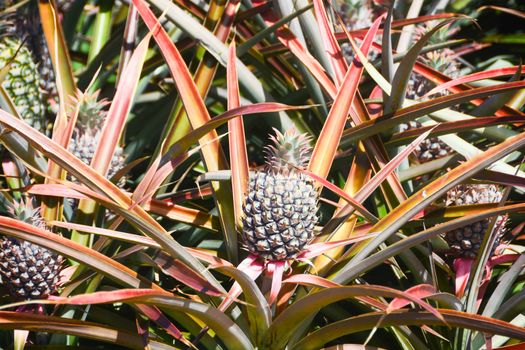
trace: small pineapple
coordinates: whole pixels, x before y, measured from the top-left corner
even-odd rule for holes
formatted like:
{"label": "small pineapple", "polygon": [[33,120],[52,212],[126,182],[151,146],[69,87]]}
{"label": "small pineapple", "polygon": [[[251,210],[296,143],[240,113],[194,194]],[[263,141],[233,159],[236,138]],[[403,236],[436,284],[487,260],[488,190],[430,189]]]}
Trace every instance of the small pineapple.
{"label": "small pineapple", "polygon": [[[372,1],[370,0],[361,1],[363,0],[342,0],[338,2],[337,11],[341,19],[347,30],[355,30],[369,28],[373,23],[379,14]],[[343,54],[348,62],[352,61],[354,56],[350,43],[343,43],[342,48]],[[377,54],[373,50],[371,53],[371,58],[373,59],[377,58]]]}
{"label": "small pineapple", "polygon": [[318,207],[318,193],[313,180],[297,169],[305,166],[311,151],[309,144],[309,138],[304,134],[298,134],[294,128],[282,134],[275,129],[276,136],[271,136],[272,145],[266,147],[266,164],[264,170],[256,172],[250,179],[248,192],[243,207],[243,234],[245,243],[249,251],[266,261],[273,261],[294,259],[314,237],[314,227],[318,219],[316,214]]}
{"label": "small pineapple", "polygon": [[[431,137],[422,141],[419,146],[415,149],[414,154],[419,164],[420,163],[425,163],[437,159],[445,157],[453,153],[453,150],[446,144],[437,137]],[[400,126],[400,132],[416,129],[422,127],[421,123],[417,121],[411,121],[407,123],[402,123]]]}
{"label": "small pineapple", "polygon": [[[424,53],[418,58],[425,64],[438,71],[450,77],[454,78],[459,76],[459,63],[455,58],[455,52],[449,49],[444,49]],[[418,149],[414,152],[419,163],[423,163],[445,157],[453,153],[452,149],[437,137],[433,137],[422,142]],[[436,85],[418,73],[413,73],[408,82],[408,87],[406,97],[413,100],[419,100],[436,86]],[[437,44],[445,41],[450,34],[445,27],[435,33],[427,44]],[[426,32],[436,25],[436,22],[430,22],[425,25],[416,27],[415,32],[415,41],[419,40]],[[400,132],[421,127],[421,123],[414,121],[409,123],[404,123],[400,125]]]}
{"label": "small pineapple", "polygon": [[[78,91],[74,103],[79,104],[79,113],[76,127],[68,149],[78,158],[88,165],[91,163],[95,152],[95,147],[99,141],[105,117],[107,113],[104,109],[109,103],[105,100],[98,100],[99,91],[91,94],[84,94]],[[124,167],[125,158],[123,148],[118,146],[111,161],[111,164],[108,173],[109,178],[113,177],[118,171]]]}
{"label": "small pineapple", "polygon": [[[461,256],[461,257],[474,259],[477,255],[484,237],[487,232],[489,225],[489,218],[449,232],[445,235],[445,239],[455,255]],[[502,193],[496,185],[482,184],[471,185],[467,184],[459,185],[447,192],[446,205],[455,205],[457,206],[464,205],[497,203],[501,201],[502,197]],[[496,241],[492,250],[493,252],[498,245],[502,235],[505,221],[505,217],[499,216],[495,225],[496,231]]]}
{"label": "small pineapple", "polygon": [[[59,282],[59,276],[64,261],[63,257],[47,249],[26,241],[21,241],[15,238],[2,236],[0,239],[0,273],[3,283],[14,298],[23,300],[28,299],[42,299],[46,298],[50,295],[56,294]],[[28,202],[16,205],[10,214],[18,218],[23,221],[43,229],[48,229],[40,216],[38,208],[33,208],[31,204]]]}
{"label": "small pineapple", "polygon": [[33,52],[35,40],[40,40],[39,46],[45,45],[41,31],[29,28],[39,27],[38,14],[29,8],[30,4],[25,5],[14,11],[8,8],[16,3],[12,1],[3,1],[0,5],[0,69],[10,64],[2,84],[9,96],[13,101],[21,118],[37,130],[44,132],[46,127],[45,116],[46,111],[41,86],[43,80],[40,71],[45,69],[45,65],[35,58],[44,57],[41,53]]}

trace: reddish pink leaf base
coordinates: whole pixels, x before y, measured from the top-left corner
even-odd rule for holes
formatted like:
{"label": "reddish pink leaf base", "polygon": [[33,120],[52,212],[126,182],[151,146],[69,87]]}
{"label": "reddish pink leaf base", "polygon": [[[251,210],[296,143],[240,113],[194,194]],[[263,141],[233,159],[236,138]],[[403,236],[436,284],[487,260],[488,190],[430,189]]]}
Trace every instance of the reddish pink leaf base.
{"label": "reddish pink leaf base", "polygon": [[469,279],[471,269],[474,259],[458,258],[454,260],[453,265],[455,272],[456,272],[455,283],[456,296],[459,298],[463,296],[466,288],[467,283]]}
{"label": "reddish pink leaf base", "polygon": [[[453,266],[456,273],[455,283],[456,295],[460,299],[464,294],[474,260],[465,258],[456,258],[453,263]],[[494,266],[515,261],[519,256],[519,254],[505,254],[491,257],[485,269],[485,273],[482,282],[479,292],[478,303],[480,302],[488,283]]]}
{"label": "reddish pink leaf base", "polygon": [[[265,265],[259,261],[255,255],[251,254],[239,264],[237,268],[241,271],[248,275],[252,280],[256,280],[265,269]],[[226,298],[223,301],[219,307],[219,310],[223,311],[227,309],[240,294],[241,294],[242,290],[239,284],[236,281],[228,293]]]}
{"label": "reddish pink leaf base", "polygon": [[[436,293],[435,288],[431,285],[425,284],[421,284],[423,285],[418,285],[408,289],[405,292],[417,298],[424,298]],[[411,301],[401,298],[394,298],[390,303],[387,309],[387,312],[391,312],[402,308],[409,304]]]}
{"label": "reddish pink leaf base", "polygon": [[272,261],[267,263],[267,268],[268,274],[272,281],[270,294],[268,299],[269,305],[272,305],[276,300],[281,288],[282,282],[283,273],[286,266],[286,261]]}

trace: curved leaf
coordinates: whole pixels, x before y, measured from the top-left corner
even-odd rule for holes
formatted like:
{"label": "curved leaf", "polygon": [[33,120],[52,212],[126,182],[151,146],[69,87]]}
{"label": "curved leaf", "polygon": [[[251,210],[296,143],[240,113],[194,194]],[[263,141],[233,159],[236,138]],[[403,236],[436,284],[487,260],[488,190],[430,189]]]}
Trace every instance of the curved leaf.
{"label": "curved leaf", "polygon": [[322,308],[330,304],[346,299],[359,296],[380,297],[397,297],[404,298],[421,306],[431,312],[436,319],[442,319],[440,315],[429,305],[423,302],[418,298],[407,293],[401,292],[391,288],[379,286],[366,285],[362,286],[334,287],[315,292],[304,297],[295,302],[280,314],[274,321],[268,331],[267,344],[268,348],[283,348],[287,343],[290,337],[296,329],[300,326],[302,321],[317,313]]}
{"label": "curved leaf", "polygon": [[[335,322],[318,330],[303,338],[301,341],[294,345],[293,349],[310,350],[319,349],[325,344],[344,335],[355,333],[361,331],[370,330],[376,327],[385,327],[409,325],[445,325],[445,322],[436,318],[428,312],[398,311],[386,315],[382,313],[371,313],[358,316]],[[442,314],[444,319],[448,325],[461,328],[471,329],[490,334],[498,334],[507,336],[514,339],[525,340],[525,329],[500,320],[447,309],[438,309],[438,312]]]}

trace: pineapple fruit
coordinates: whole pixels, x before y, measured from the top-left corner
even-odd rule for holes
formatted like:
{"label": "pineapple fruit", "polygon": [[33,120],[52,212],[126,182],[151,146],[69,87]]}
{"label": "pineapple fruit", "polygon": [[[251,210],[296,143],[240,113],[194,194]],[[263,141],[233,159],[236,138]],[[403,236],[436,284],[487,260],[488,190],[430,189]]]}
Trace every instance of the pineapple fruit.
{"label": "pineapple fruit", "polygon": [[[461,257],[474,259],[479,251],[483,239],[489,228],[490,219],[483,220],[454,230],[445,234],[445,239],[452,250],[453,254]],[[464,205],[497,203],[501,201],[502,197],[502,193],[496,185],[482,184],[471,185],[467,184],[460,185],[447,192],[446,205],[455,205],[457,206]],[[505,217],[499,216],[495,225],[496,233],[496,240],[492,252],[497,247],[503,233],[503,228],[505,221]]]}
{"label": "pineapple fruit", "polygon": [[[22,241],[15,238],[2,236],[0,239],[0,273],[3,283],[7,288],[13,298],[22,300],[29,299],[44,299],[51,295],[56,294],[59,282],[59,276],[64,261],[63,257],[47,249],[26,241]],[[39,213],[39,208],[33,208],[29,201],[17,205],[12,208],[11,215],[23,221],[43,229],[48,230]]]}
{"label": "pineapple fruit", "polygon": [[258,171],[250,178],[248,193],[243,206],[243,235],[246,246],[251,253],[266,261],[278,261],[295,259],[314,236],[314,227],[317,222],[318,193],[313,180],[297,169],[305,166],[310,154],[309,138],[304,134],[300,134],[293,128],[283,134],[276,130],[276,136],[271,136],[272,145],[266,147],[266,162],[264,170]]}
{"label": "pineapple fruit", "polygon": [[[0,22],[2,23],[0,31],[0,69],[9,66],[2,84],[7,93],[12,100],[21,118],[37,130],[44,132],[46,128],[45,116],[46,110],[43,91],[49,91],[41,88],[50,89],[54,81],[48,55],[43,54],[47,48],[44,37],[41,32],[37,9],[33,8],[37,4],[29,3],[14,11],[8,8],[16,3],[12,1],[5,1],[0,6]],[[36,59],[37,58],[47,57],[47,63]],[[35,49],[39,48],[38,53]],[[43,77],[42,72],[46,74]]]}

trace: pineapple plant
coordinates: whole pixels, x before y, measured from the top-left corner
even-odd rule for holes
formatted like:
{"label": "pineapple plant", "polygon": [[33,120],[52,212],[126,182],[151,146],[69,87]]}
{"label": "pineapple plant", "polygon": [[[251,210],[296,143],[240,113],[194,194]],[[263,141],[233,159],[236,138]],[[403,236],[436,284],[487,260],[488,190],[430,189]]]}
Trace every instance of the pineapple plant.
{"label": "pineapple plant", "polygon": [[[425,64],[434,69],[452,78],[459,77],[459,63],[455,58],[455,53],[450,49],[446,48],[439,50],[431,51],[424,54],[420,55],[419,59]],[[441,158],[446,157],[454,152],[451,148],[437,137],[431,137],[420,144],[414,153],[418,163],[424,163]],[[412,73],[408,82],[406,97],[413,100],[420,100],[436,86],[430,81],[418,73]],[[450,34],[445,27],[436,32],[428,42],[429,45],[441,43],[446,40]],[[436,25],[436,21],[432,21],[416,27],[415,32],[415,41],[417,41],[429,30]],[[418,120],[407,123],[400,124],[400,132],[415,129],[421,127],[421,123]]]}
{"label": "pineapple plant", "polygon": [[2,3],[0,21],[0,68],[4,68],[9,65],[2,85],[13,102],[21,118],[36,129],[42,132],[46,131],[46,114],[45,95],[51,94],[54,89],[54,78],[45,40],[41,31],[36,4],[30,3],[23,6],[14,11],[9,8],[14,2],[8,1]]}
{"label": "pineapple plant", "polygon": [[314,228],[317,222],[318,192],[312,179],[297,169],[306,166],[311,149],[309,145],[309,138],[304,134],[300,134],[293,128],[283,133],[275,130],[276,135],[270,137],[273,144],[266,147],[266,163],[263,170],[257,172],[250,177],[248,193],[243,206],[243,235],[246,246],[251,253],[266,261],[277,261],[294,259],[314,237]]}
{"label": "pineapple plant", "polygon": [[[15,238],[2,236],[0,239],[0,275],[4,284],[13,298],[22,300],[29,299],[44,299],[51,295],[56,294],[58,290],[60,274],[64,261],[63,257],[47,249],[26,241],[22,241]],[[47,230],[49,230],[39,212],[39,208],[34,208],[30,201],[24,201],[18,204],[14,204],[8,210],[10,215],[34,226]]]}
{"label": "pineapple plant", "polygon": [[[490,219],[484,219],[484,220],[456,229],[446,233],[445,238],[454,255],[466,258],[474,259],[477,255],[484,237],[489,227]],[[489,184],[464,184],[458,186],[447,192],[446,205],[448,206],[452,205],[456,206],[467,205],[496,203],[500,202],[502,198],[502,193],[498,186]],[[492,253],[496,249],[504,232],[505,218],[499,215],[496,220],[495,226],[496,232],[496,239],[492,249]]]}
{"label": "pineapple plant", "polygon": [[[99,100],[99,91],[92,93],[82,93],[78,91],[76,96],[72,102],[79,105],[79,110],[77,123],[68,149],[77,157],[85,163],[89,165],[91,162],[95,153],[95,148],[99,141],[102,130],[104,120],[107,113],[104,109],[108,104],[106,99]],[[108,178],[113,177],[124,166],[125,158],[123,148],[119,146],[116,150],[111,161],[110,167],[108,171]]]}

